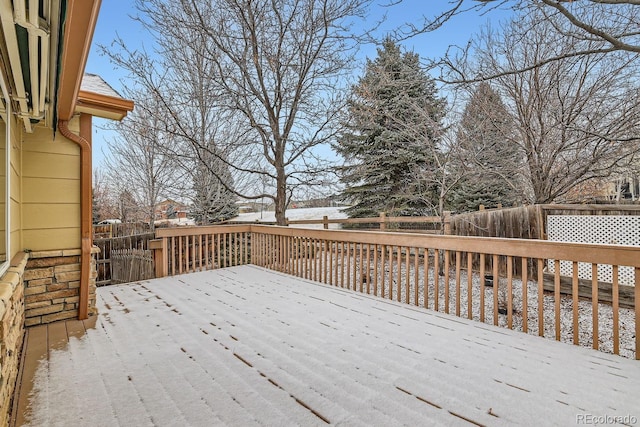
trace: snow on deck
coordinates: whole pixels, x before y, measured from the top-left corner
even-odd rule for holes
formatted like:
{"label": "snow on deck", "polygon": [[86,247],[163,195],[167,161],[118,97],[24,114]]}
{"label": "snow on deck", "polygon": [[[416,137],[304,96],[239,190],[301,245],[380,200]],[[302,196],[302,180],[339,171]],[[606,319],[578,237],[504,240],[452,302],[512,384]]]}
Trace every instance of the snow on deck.
{"label": "snow on deck", "polygon": [[299,425],[391,426],[396,425],[572,425],[588,416],[640,416],[640,362],[454,317],[288,276],[250,265],[98,289],[99,318],[95,329],[88,331],[82,339],[71,339],[67,348],[53,352],[37,371],[32,400],[32,425],[151,426],[267,425],[272,426]]}

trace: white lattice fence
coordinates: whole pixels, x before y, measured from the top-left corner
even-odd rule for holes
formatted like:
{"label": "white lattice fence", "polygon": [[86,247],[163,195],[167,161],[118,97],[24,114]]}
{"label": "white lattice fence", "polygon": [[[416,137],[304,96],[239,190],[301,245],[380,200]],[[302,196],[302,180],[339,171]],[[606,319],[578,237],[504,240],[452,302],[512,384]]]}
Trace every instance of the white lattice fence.
{"label": "white lattice fence", "polygon": [[[548,241],[613,244],[640,246],[640,216],[622,216],[560,215],[548,215],[547,220],[547,229]],[[619,267],[619,284],[634,285],[634,270],[630,267]],[[598,281],[612,283],[612,267],[608,265],[598,265]],[[591,280],[591,264],[585,263],[578,263],[579,278]],[[564,276],[572,276],[572,263],[568,261],[560,261],[560,274]],[[554,274],[555,270],[553,260],[549,260],[548,271]]]}

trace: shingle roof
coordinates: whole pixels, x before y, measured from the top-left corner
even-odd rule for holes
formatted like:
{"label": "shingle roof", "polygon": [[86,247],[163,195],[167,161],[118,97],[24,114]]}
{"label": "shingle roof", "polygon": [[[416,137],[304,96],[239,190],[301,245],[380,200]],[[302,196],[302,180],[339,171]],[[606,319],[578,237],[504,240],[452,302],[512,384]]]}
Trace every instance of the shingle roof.
{"label": "shingle roof", "polygon": [[119,98],[123,97],[104,80],[98,75],[89,73],[85,73],[82,80],[80,89],[84,91],[91,92],[99,94]]}

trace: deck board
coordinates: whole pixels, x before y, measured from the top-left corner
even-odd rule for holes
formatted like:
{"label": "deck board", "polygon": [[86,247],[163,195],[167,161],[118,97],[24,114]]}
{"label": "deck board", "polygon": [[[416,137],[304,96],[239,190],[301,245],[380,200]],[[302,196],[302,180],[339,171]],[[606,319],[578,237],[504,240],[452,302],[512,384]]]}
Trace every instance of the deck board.
{"label": "deck board", "polygon": [[[332,424],[355,425],[494,425],[529,424],[544,414],[544,425],[574,425],[579,414],[638,416],[637,397],[640,393],[640,365],[635,361],[586,349],[292,277],[249,265],[97,289],[100,314],[84,322],[70,321],[63,324],[70,339],[64,346],[60,326],[49,325],[50,362],[41,364],[34,376],[47,379],[46,388],[36,382],[31,409],[15,425],[40,425],[81,419],[88,425],[321,425]],[[30,345],[42,352],[41,329],[30,328],[27,357],[35,358]]]}

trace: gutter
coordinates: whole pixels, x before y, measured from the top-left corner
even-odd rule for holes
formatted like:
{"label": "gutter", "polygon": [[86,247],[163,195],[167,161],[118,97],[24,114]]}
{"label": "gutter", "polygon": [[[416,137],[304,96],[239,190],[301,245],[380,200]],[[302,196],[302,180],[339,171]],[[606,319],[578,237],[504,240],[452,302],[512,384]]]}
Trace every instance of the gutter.
{"label": "gutter", "polygon": [[57,117],[57,127],[61,134],[78,145],[81,151],[80,192],[81,202],[81,275],[79,294],[78,319],[83,320],[88,318],[89,284],[91,262],[92,234],[91,222],[92,216],[92,181],[91,116],[87,114],[80,114],[80,131],[78,136],[69,130],[68,125],[73,116],[83,73],[86,63],[92,38],[100,8],[101,0],[69,0],[60,2],[65,11],[64,18],[64,28],[60,51],[59,74],[59,83],[57,89],[55,113]]}
{"label": "gutter", "polygon": [[80,206],[81,212],[81,276],[79,294],[78,319],[83,320],[88,318],[89,293],[89,283],[91,263],[92,233],[92,187],[91,189],[92,169],[91,131],[92,125],[92,116],[87,114],[80,114],[80,131],[78,136],[69,130],[69,120],[58,120],[58,129],[63,136],[77,144],[80,148],[81,152],[80,190],[81,198]]}

